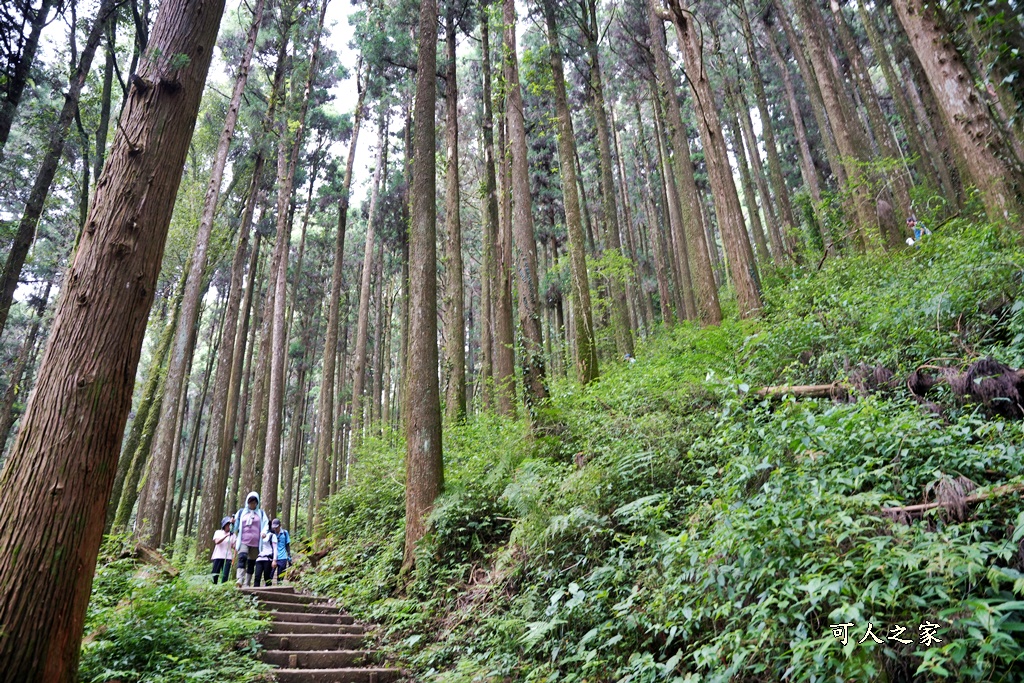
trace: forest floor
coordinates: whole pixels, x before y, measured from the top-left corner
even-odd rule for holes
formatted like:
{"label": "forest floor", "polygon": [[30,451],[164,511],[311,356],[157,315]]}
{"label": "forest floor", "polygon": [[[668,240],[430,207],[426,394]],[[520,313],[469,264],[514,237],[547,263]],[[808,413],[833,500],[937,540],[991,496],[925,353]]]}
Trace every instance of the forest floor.
{"label": "forest floor", "polygon": [[[990,392],[987,406],[970,402],[949,387],[981,386],[988,375],[962,376],[971,362],[990,357],[1012,369],[1024,366],[1024,255],[1016,235],[988,226],[953,221],[918,248],[833,260],[771,274],[766,281],[764,315],[703,330],[685,323],[641,342],[633,364],[602,365],[600,380],[585,388],[555,378],[541,434],[532,436],[526,420],[480,415],[444,431],[446,494],[439,500],[413,576],[401,580],[404,445],[395,433],[365,443],[350,486],[330,500],[331,553],[302,579],[320,594],[336,596],[355,616],[384,625],[391,654],[423,681],[537,681],[1018,680],[1024,665],[1024,506],[1018,488],[1024,481],[1024,424],[1013,416],[1017,399]],[[768,386],[834,384],[836,398],[759,397],[755,390]],[[1002,373],[1003,393],[1018,390],[1013,374]],[[924,398],[911,394],[946,373]],[[925,365],[917,377],[929,382],[907,385],[906,378]],[[890,510],[925,503],[940,503],[924,510]]]}
{"label": "forest floor", "polygon": [[[1016,234],[962,222],[947,225],[917,249],[839,259],[774,273],[766,281],[764,315],[701,330],[688,323],[661,331],[639,344],[634,364],[603,364],[600,379],[586,388],[555,378],[542,432],[532,433],[526,420],[479,414],[444,431],[446,485],[411,577],[402,578],[404,445],[389,432],[364,443],[349,486],[328,501],[329,553],[315,567],[299,565],[302,583],[317,594],[335,598],[358,619],[381,624],[389,659],[421,681],[839,681],[1019,680],[1024,658],[1024,506],[1018,489],[1024,482],[1024,424],[997,394],[986,406],[963,400],[963,370],[982,357],[1014,368],[1024,367],[1024,253]],[[179,576],[161,576],[120,555],[119,538],[106,541],[89,610],[80,681],[266,681],[256,637],[269,623],[239,591],[209,584],[209,574],[175,555]],[[833,384],[835,398],[759,397],[763,386]],[[919,399],[904,379],[923,367],[917,379],[950,376]],[[984,373],[966,382],[980,388],[988,379]],[[928,510],[890,510],[929,503]]]}

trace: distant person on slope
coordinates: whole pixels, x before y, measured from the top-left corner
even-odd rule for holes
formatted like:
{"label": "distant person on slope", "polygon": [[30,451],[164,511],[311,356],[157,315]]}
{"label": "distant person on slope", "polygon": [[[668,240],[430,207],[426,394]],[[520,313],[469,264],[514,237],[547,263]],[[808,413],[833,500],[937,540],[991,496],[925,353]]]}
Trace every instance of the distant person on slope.
{"label": "distant person on slope", "polygon": [[288,531],[281,528],[281,523],[279,519],[274,519],[271,523],[271,529],[272,533],[276,534],[278,540],[276,557],[277,565],[275,576],[279,585],[283,580],[285,572],[291,563],[290,552],[290,535]]}
{"label": "distant person on slope", "polygon": [[246,503],[235,515],[234,531],[237,537],[236,548],[238,552],[237,581],[238,586],[251,585],[256,563],[260,550],[261,537],[269,531],[269,519],[265,513],[259,506],[260,498],[258,492],[252,491],[246,497]]}
{"label": "distant person on slope", "polygon": [[223,517],[221,528],[213,534],[214,548],[212,555],[212,583],[217,584],[219,579],[226,584],[229,578],[233,555],[235,551],[236,538],[231,530],[234,522],[233,517]]}

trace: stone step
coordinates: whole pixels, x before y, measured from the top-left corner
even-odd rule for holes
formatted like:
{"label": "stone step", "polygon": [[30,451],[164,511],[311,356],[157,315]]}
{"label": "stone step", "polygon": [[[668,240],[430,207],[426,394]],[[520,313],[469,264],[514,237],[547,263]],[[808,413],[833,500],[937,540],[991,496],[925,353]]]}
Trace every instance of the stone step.
{"label": "stone step", "polygon": [[261,660],[266,663],[283,668],[294,669],[333,669],[363,665],[375,659],[376,653],[364,650],[310,651],[265,650],[261,654]]}
{"label": "stone step", "polygon": [[290,623],[340,624],[345,625],[354,624],[354,619],[352,616],[343,614],[325,614],[301,612],[283,611],[272,612],[274,621]]}
{"label": "stone step", "polygon": [[323,600],[314,596],[295,593],[293,592],[279,592],[272,589],[260,588],[249,588],[242,591],[247,594],[257,596],[258,600],[281,603],[289,603],[312,604],[323,602]]}
{"label": "stone step", "polygon": [[257,604],[258,608],[264,611],[293,612],[301,612],[317,614],[343,614],[342,610],[338,607],[326,604],[318,603],[309,603],[281,602],[265,600],[260,600]]}
{"label": "stone step", "polygon": [[294,651],[323,650],[343,650],[360,649],[365,639],[362,634],[287,634],[273,633],[265,635],[261,638],[263,646],[267,649]]}
{"label": "stone step", "polygon": [[244,587],[240,589],[243,593],[262,594],[292,594],[296,593],[294,585],[274,585],[276,586]]}
{"label": "stone step", "polygon": [[274,619],[269,632],[273,634],[338,634],[364,634],[364,629],[361,625],[351,624],[329,624],[313,623],[291,622],[277,618]]}
{"label": "stone step", "polygon": [[278,683],[388,683],[399,680],[402,676],[401,671],[397,669],[379,668],[349,668],[327,669],[292,669],[279,669],[274,672]]}

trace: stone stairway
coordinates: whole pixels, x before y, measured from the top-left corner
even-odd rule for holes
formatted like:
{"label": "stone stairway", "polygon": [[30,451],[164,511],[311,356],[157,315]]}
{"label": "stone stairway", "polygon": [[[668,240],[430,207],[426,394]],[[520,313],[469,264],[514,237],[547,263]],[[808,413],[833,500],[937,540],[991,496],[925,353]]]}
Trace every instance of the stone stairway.
{"label": "stone stairway", "polygon": [[264,662],[279,667],[275,673],[278,683],[390,683],[402,679],[401,670],[376,666],[373,662],[379,658],[376,651],[364,649],[365,635],[363,626],[354,623],[354,619],[339,608],[325,603],[317,597],[298,594],[292,586],[276,586],[265,588],[242,588],[245,593],[256,596],[259,609],[271,612],[273,620],[270,631],[260,639],[265,649],[260,655]]}

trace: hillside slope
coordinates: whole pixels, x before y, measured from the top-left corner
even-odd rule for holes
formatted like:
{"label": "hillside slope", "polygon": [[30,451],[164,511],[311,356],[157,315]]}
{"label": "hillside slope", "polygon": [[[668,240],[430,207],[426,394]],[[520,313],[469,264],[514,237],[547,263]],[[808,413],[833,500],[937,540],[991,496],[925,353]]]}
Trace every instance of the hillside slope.
{"label": "hillside slope", "polygon": [[[643,343],[633,364],[602,368],[602,378],[588,389],[556,381],[544,435],[531,438],[525,422],[484,416],[445,431],[446,492],[435,511],[417,568],[408,581],[400,580],[403,498],[402,446],[394,434],[365,444],[351,485],[330,500],[331,553],[304,579],[318,591],[339,596],[351,611],[386,625],[392,650],[424,681],[532,681],[1019,680],[1024,666],[1024,502],[1010,490],[974,502],[970,489],[1024,483],[1023,423],[959,400],[939,385],[923,405],[913,397],[902,379],[922,364],[956,368],[987,355],[1015,368],[1024,365],[1024,254],[1011,236],[993,228],[961,224],[909,251],[839,259],[814,272],[789,273],[769,285],[762,319],[701,330],[684,324]],[[753,390],[766,385],[830,383],[860,377],[859,364],[894,372],[891,387],[843,403],[827,399],[757,399]],[[935,500],[952,504],[920,513],[886,514],[883,509]],[[845,645],[832,634],[834,624],[850,624]]]}

